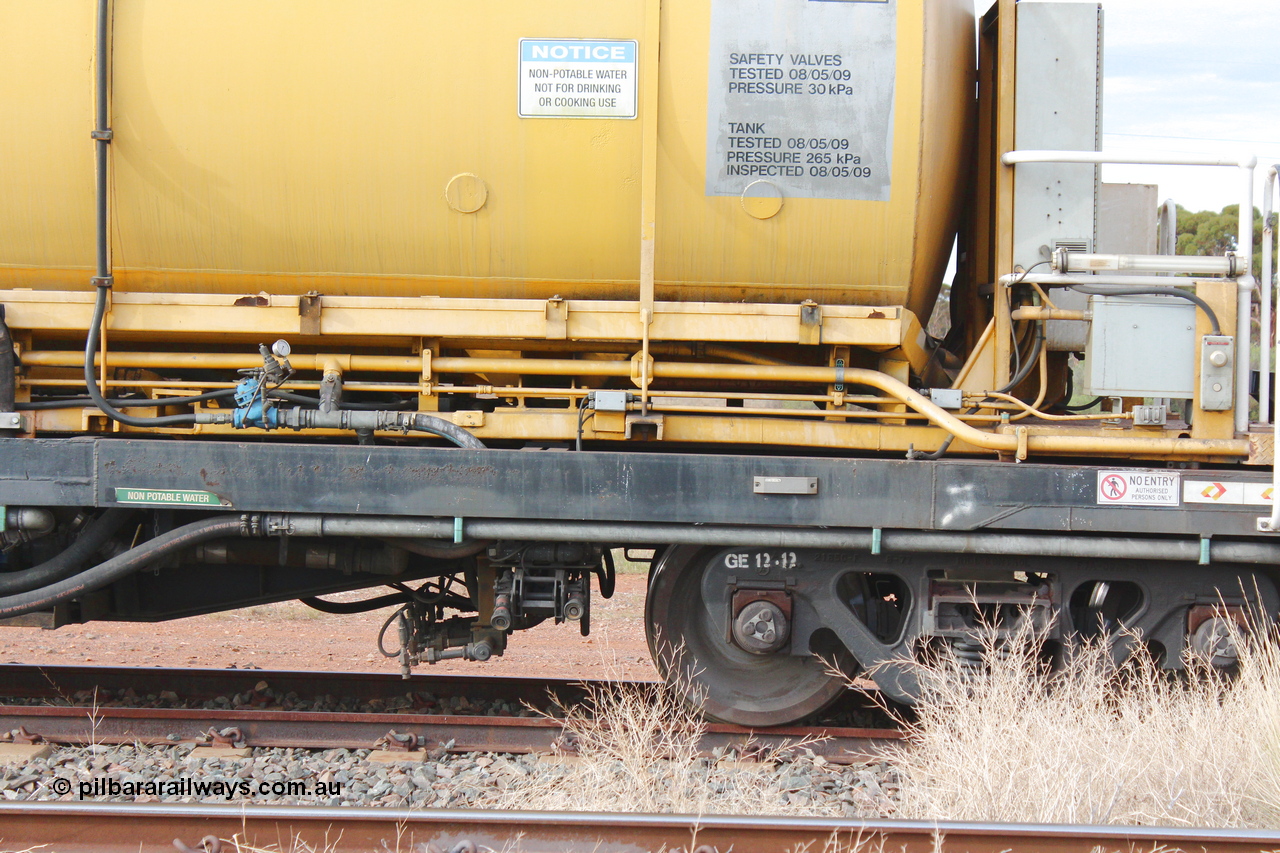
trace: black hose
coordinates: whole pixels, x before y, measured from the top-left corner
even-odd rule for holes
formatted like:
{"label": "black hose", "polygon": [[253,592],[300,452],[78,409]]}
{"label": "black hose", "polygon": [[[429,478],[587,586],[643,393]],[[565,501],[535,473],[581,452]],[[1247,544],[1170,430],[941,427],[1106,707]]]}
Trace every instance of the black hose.
{"label": "black hose", "polygon": [[997,392],[1003,394],[1009,393],[1027,377],[1039,358],[1044,341],[1043,323],[1037,322],[1035,342],[1031,353],[1025,364],[1021,366],[1009,383]]}
{"label": "black hose", "polygon": [[[234,396],[235,389],[223,389],[202,394],[183,397],[153,398],[111,398],[106,401],[115,408],[159,407],[190,404]],[[88,404],[94,404],[93,398],[85,396],[78,397],[63,397],[52,399],[46,399],[18,404],[18,411],[28,411],[78,408]]]}
{"label": "black hose", "polygon": [[1070,412],[1082,412],[1092,408],[1102,402],[1105,397],[1097,396],[1091,400],[1083,404],[1075,406],[1069,406],[1065,405],[1060,407],[1063,411]]}
{"label": "black hose", "polygon": [[1185,299],[1192,302],[1204,311],[1212,327],[1212,335],[1221,335],[1221,329],[1217,315],[1209,304],[1196,294],[1171,286],[1120,286],[1082,285],[1071,285],[1072,290],[1091,295],[1164,295]]}
{"label": "black hose", "polygon": [[160,535],[120,555],[60,582],[27,592],[0,597],[0,618],[15,616],[39,610],[44,610],[102,588],[139,570],[149,564],[172,553],[212,539],[233,536],[245,535],[245,526],[240,515],[220,515],[193,522]]}
{"label": "black hose", "polygon": [[98,284],[97,286],[97,298],[86,345],[84,370],[85,380],[89,396],[97,407],[105,414],[113,420],[129,426],[148,427],[187,424],[195,424],[197,417],[196,413],[155,417],[137,417],[123,413],[112,406],[98,388],[95,366],[95,362],[110,284]]}
{"label": "black hose", "polygon": [[419,413],[414,416],[408,427],[413,430],[430,433],[450,440],[459,447],[477,449],[486,449],[485,445],[470,432],[450,422],[438,417]]}
{"label": "black hose", "polygon": [[353,602],[334,602],[315,597],[303,597],[298,600],[309,607],[325,613],[336,614],[352,614],[368,612],[389,606],[407,604],[411,599],[411,595],[399,592]]}
{"label": "black hose", "polygon": [[616,566],[610,549],[606,548],[602,554],[602,567],[598,572],[599,586],[601,597],[606,600],[612,598],[616,587]]}
{"label": "black hose", "polygon": [[20,571],[0,573],[0,594],[12,594],[40,588],[64,579],[80,571],[84,563],[89,559],[116,533],[133,514],[133,510],[116,508],[107,510],[84,529],[73,543],[56,556],[44,562]]}
{"label": "black hose", "polygon": [[[955,434],[949,434],[942,444],[933,452],[927,453],[911,450],[909,450],[907,458],[913,460],[937,460],[943,457],[947,452],[955,439]],[[970,414],[977,411],[977,408],[969,410],[966,414]]]}
{"label": "black hose", "polygon": [[5,319],[5,306],[0,303],[0,412],[9,413],[16,411],[15,404],[16,391],[15,382],[15,362],[12,338]]}

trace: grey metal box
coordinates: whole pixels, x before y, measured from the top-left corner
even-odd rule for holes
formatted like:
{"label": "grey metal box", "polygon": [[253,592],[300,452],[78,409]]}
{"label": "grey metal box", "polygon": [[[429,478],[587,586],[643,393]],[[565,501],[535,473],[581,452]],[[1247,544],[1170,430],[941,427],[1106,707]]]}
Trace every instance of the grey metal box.
{"label": "grey metal box", "polygon": [[1195,396],[1195,306],[1188,301],[1174,297],[1148,296],[1092,296],[1090,302],[1092,313],[1086,369],[1087,393],[1104,396],[1191,398]]}
{"label": "grey metal box", "polygon": [[[1101,140],[1102,11],[1098,3],[1065,3],[1024,0],[1016,5],[1017,36],[1014,145],[1019,149],[1099,150]],[[1026,269],[1046,259],[1057,244],[1072,244],[1087,252],[1095,246],[1099,168],[1091,164],[1026,164],[1016,167],[1014,191],[1014,262]]]}

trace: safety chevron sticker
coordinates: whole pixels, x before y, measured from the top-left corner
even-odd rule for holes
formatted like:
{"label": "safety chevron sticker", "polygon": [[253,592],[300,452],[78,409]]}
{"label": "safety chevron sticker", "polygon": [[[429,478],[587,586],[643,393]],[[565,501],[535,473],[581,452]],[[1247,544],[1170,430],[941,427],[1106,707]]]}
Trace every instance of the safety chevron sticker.
{"label": "safety chevron sticker", "polygon": [[1248,483],[1213,480],[1185,480],[1183,484],[1183,501],[1187,503],[1234,505],[1271,506],[1273,502],[1273,486],[1267,483]]}

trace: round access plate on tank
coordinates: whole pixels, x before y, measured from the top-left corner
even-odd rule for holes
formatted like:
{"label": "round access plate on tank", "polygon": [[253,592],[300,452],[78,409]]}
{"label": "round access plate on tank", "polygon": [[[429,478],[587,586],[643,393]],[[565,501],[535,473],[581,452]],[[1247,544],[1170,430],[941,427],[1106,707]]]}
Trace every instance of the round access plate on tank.
{"label": "round access plate on tank", "polygon": [[481,209],[487,201],[487,187],[484,181],[476,175],[469,173],[461,173],[453,177],[448,183],[445,190],[445,198],[450,208],[461,213],[473,213]]}
{"label": "round access plate on tank", "polygon": [[764,180],[758,180],[749,184],[742,192],[741,201],[744,210],[751,216],[761,220],[768,219],[776,215],[783,208],[783,194],[781,189],[771,182]]}

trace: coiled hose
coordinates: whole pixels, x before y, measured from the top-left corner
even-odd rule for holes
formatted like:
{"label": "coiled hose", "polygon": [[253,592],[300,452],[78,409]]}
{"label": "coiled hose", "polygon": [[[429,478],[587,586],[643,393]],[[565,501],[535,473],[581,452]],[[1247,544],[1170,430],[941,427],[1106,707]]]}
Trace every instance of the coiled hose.
{"label": "coiled hose", "polygon": [[246,535],[246,529],[240,515],[223,515],[202,519],[164,533],[114,558],[59,582],[26,592],[0,597],[0,618],[11,617],[49,608],[102,588],[172,553],[211,539],[224,537]]}

